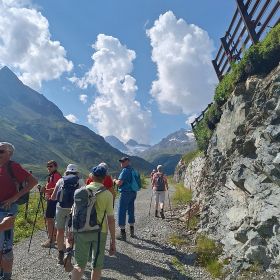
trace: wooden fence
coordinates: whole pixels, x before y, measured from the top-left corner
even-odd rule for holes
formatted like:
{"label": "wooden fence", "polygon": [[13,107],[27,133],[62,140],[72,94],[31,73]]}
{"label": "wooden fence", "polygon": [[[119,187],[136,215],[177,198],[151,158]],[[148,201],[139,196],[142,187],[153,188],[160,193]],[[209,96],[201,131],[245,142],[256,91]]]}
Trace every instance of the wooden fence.
{"label": "wooden fence", "polygon": [[[224,75],[230,71],[232,62],[239,61],[242,57],[244,50],[248,49],[251,45],[255,44],[264,38],[267,32],[273,27],[280,22],[280,0],[235,0],[237,5],[234,15],[224,37],[220,38],[221,43],[216,56],[212,63],[218,78],[221,81]],[[193,130],[202,118],[203,119],[205,113],[209,108],[211,104],[209,104],[206,109],[202,111],[201,115],[191,124]]]}

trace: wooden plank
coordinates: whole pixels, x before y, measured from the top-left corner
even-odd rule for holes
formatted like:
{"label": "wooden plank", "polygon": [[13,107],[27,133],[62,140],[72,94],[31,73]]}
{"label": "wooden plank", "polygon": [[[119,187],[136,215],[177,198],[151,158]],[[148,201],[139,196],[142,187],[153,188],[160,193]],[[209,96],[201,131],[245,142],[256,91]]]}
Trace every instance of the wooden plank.
{"label": "wooden plank", "polygon": [[243,2],[243,0],[236,0],[236,1],[238,8],[238,9],[248,32],[250,36],[252,41],[255,43],[259,42],[258,41],[257,35],[253,23],[252,25],[251,19]]}

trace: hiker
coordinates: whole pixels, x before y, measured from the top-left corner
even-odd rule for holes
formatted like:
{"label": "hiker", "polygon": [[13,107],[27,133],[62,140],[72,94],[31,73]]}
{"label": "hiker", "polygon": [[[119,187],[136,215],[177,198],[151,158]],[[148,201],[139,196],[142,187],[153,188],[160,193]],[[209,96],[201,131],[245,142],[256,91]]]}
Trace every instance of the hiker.
{"label": "hiker", "polygon": [[31,190],[38,182],[29,172],[21,167],[21,165],[10,160],[15,150],[14,146],[7,142],[0,142],[0,218],[0,247],[1,245],[0,258],[1,274],[0,279],[5,280],[11,279],[13,262],[13,248],[14,226],[15,219],[18,211],[18,199],[21,198]]}
{"label": "hiker", "polygon": [[153,176],[156,172],[156,171],[157,170],[153,169],[150,175],[150,180],[152,184]]}
{"label": "hiker", "polygon": [[[69,164],[66,169],[65,174],[62,178],[57,181],[56,185],[51,197],[52,201],[57,201],[56,208],[55,221],[55,225],[57,232],[56,241],[57,239],[58,255],[58,264],[63,265],[64,263],[64,238],[65,228],[68,223],[69,216],[74,202],[74,194],[75,190],[85,185],[83,179],[80,179],[78,175],[78,169],[77,165],[73,164]],[[71,247],[66,238],[66,251]]]}
{"label": "hiker", "polygon": [[159,217],[158,214],[158,208],[160,205],[160,215],[163,220],[165,217],[164,212],[165,192],[168,191],[168,183],[167,178],[163,173],[163,169],[162,165],[158,165],[157,168],[157,172],[153,175],[152,184],[152,189],[154,193],[155,201],[155,217]]}
{"label": "hiker", "polygon": [[54,190],[55,186],[57,182],[61,177],[61,175],[58,171],[58,165],[56,161],[52,160],[51,160],[47,162],[47,167],[48,173],[46,186],[42,187],[40,191],[44,193],[47,203],[45,215],[46,221],[48,239],[45,242],[41,243],[41,247],[47,248],[54,247],[55,245],[56,236],[55,219],[56,205],[57,201],[51,200],[51,196]]}
{"label": "hiker", "polygon": [[[130,237],[135,238],[134,224],[135,222],[135,207],[134,205],[137,194],[137,190],[133,188],[132,184],[133,180],[132,172],[134,172],[133,168],[130,165],[130,159],[127,157],[122,157],[119,161],[121,165],[122,169],[118,179],[114,179],[114,183],[118,186],[120,193],[119,205],[118,218],[118,223],[120,230],[120,235],[116,238],[119,240],[126,241],[126,232],[125,228],[126,224],[126,213],[128,213],[128,222],[130,226]],[[138,174],[137,178],[137,182],[139,189],[141,186],[140,178]]]}
{"label": "hiker", "polygon": [[[108,173],[108,166],[105,162],[101,162],[98,166],[101,166],[105,168],[106,170],[106,175],[104,179],[103,184],[106,188],[107,189],[112,193],[113,197],[113,204],[114,206],[115,196],[116,198],[116,193],[114,189],[114,184],[112,178]],[[86,185],[88,185],[93,181],[92,176],[90,173],[89,176],[87,180],[86,181]]]}
{"label": "hiker", "polygon": [[[91,169],[91,176],[93,180],[89,185],[76,191],[74,197],[74,203],[72,215],[72,229],[74,236],[75,258],[77,264],[74,267],[72,271],[72,280],[80,280],[82,276],[88,260],[91,245],[93,249],[92,260],[92,269],[91,280],[100,280],[104,259],[107,234],[107,223],[111,238],[109,251],[109,255],[114,255],[116,251],[115,240],[115,223],[113,207],[113,195],[104,187],[103,182],[106,175],[106,169],[101,166],[97,166]],[[69,239],[71,239],[71,234],[69,234]]]}

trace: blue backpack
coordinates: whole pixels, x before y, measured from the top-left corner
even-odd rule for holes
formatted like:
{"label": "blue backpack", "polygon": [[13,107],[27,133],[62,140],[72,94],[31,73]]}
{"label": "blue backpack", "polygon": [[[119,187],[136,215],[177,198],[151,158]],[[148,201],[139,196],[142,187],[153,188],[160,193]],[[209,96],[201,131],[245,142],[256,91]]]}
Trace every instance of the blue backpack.
{"label": "blue backpack", "polygon": [[64,182],[63,187],[58,190],[58,194],[57,196],[59,204],[60,207],[65,208],[70,208],[73,206],[74,200],[74,195],[75,191],[79,188],[79,177],[76,175],[71,175],[73,174],[65,176],[62,177]]}
{"label": "blue backpack", "polygon": [[131,171],[131,186],[132,190],[136,192],[140,190],[141,188],[141,181],[139,173],[132,168]]}

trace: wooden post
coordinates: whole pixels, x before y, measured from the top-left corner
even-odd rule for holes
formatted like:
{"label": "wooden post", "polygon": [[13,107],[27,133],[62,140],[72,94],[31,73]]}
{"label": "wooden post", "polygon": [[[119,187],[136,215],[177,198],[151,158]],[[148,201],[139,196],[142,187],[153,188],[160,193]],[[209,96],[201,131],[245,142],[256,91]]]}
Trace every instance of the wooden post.
{"label": "wooden post", "polygon": [[238,9],[241,16],[243,20],[244,24],[253,43],[254,44],[258,42],[258,36],[256,33],[254,24],[253,24],[249,15],[246,7],[243,2],[243,0],[236,0]]}
{"label": "wooden post", "polygon": [[222,79],[222,74],[219,69],[217,64],[216,60],[212,60],[212,64],[215,70],[217,76],[220,82]]}

